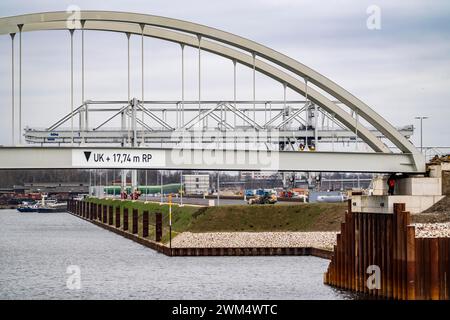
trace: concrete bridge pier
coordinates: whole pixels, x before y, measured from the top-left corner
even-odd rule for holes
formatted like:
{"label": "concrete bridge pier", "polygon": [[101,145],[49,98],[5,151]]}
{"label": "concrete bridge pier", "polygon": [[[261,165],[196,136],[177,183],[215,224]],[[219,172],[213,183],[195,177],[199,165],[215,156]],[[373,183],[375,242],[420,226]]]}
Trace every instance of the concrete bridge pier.
{"label": "concrete bridge pier", "polygon": [[352,196],[352,210],[356,212],[394,213],[394,203],[405,203],[407,211],[414,214],[423,212],[446,196],[450,196],[450,162],[442,162],[444,163],[428,165],[426,175],[418,176],[401,176],[396,178],[394,191],[394,195],[388,195],[387,176],[380,176],[373,179],[373,195],[356,195]]}

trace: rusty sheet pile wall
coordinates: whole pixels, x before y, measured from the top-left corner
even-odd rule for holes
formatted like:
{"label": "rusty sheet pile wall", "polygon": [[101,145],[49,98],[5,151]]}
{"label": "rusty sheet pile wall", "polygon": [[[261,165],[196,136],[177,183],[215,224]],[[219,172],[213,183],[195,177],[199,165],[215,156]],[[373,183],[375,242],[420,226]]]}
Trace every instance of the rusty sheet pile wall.
{"label": "rusty sheet pile wall", "polygon": [[415,227],[411,225],[410,213],[405,211],[405,204],[394,204],[394,214],[368,213],[361,213],[351,212],[351,204],[349,200],[349,209],[345,217],[345,222],[341,224],[341,233],[337,235],[337,243],[334,249],[334,253],[324,278],[325,283],[340,288],[368,294],[377,297],[404,300],[425,299],[448,300],[450,295],[449,285],[450,273],[449,257],[450,253],[450,238],[415,238]]}

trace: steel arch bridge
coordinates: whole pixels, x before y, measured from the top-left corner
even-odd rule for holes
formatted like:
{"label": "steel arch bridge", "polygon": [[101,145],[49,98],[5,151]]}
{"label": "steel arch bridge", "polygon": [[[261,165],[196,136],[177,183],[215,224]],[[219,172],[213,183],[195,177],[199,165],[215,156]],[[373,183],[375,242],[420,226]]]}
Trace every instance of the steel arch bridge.
{"label": "steel arch bridge", "polygon": [[[82,105],[74,108],[73,101],[73,77],[72,73],[71,112],[56,123],[43,130],[26,128],[24,135],[27,142],[41,144],[41,147],[15,146],[14,125],[12,131],[12,146],[0,148],[0,168],[88,168],[94,165],[73,160],[82,152],[104,150],[97,145],[104,142],[113,144],[112,151],[128,150],[131,154],[137,149],[160,154],[163,160],[149,167],[165,169],[261,170],[267,168],[254,161],[207,163],[205,153],[212,154],[203,144],[219,139],[222,143],[221,156],[227,159],[248,158],[261,152],[258,148],[241,150],[237,143],[245,143],[249,139],[263,144],[271,156],[275,155],[278,162],[276,169],[282,171],[332,171],[421,173],[425,171],[425,161],[423,156],[408,139],[412,132],[411,128],[397,129],[362,101],[331,80],[296,60],[258,43],[230,33],[195,23],[169,18],[144,14],[101,11],[79,11],[75,17],[72,12],[50,12],[0,18],[0,35],[10,35],[12,43],[12,106],[13,124],[15,115],[14,58],[14,39],[19,35],[19,86],[21,82],[22,33],[30,31],[55,30],[70,30],[73,69],[73,32],[82,32]],[[84,96],[84,33],[89,30],[126,33],[128,44],[131,35],[142,36],[142,62],[144,58],[143,40],[145,36],[181,44],[182,53],[185,46],[198,49],[199,69],[199,101],[185,101],[184,96],[184,81],[181,100],[176,101],[145,101],[143,92],[140,100],[129,97],[123,101],[98,101],[86,100]],[[208,52],[231,60],[234,65],[234,101],[201,101],[200,64],[200,51]],[[280,83],[284,88],[284,101],[257,101],[255,95],[255,71],[265,75]],[[253,69],[253,101],[236,101],[236,63]],[[333,143],[337,138],[356,143],[360,141],[370,148],[369,152],[322,151],[319,142]],[[97,105],[118,106],[102,109],[114,113],[97,127],[89,127],[89,115]],[[186,145],[185,132],[208,131],[208,119],[212,119],[217,124],[213,135],[204,135],[196,140],[195,135],[189,135],[189,141],[197,143]],[[104,130],[103,126],[116,116],[121,118],[121,130]],[[305,97],[303,101],[286,101],[286,87]],[[187,150],[193,148],[188,162],[179,163],[174,157],[184,156]],[[337,124],[338,130],[324,130],[324,120]],[[21,114],[21,87],[19,87],[19,133],[22,131]],[[265,117],[270,104],[270,119],[257,120],[256,114],[264,112]],[[176,121],[172,125],[166,118],[165,112],[172,112]],[[126,168],[142,168],[146,165],[128,163]],[[144,116],[156,123],[159,127],[152,126],[144,121]],[[74,129],[73,121],[75,116],[79,117],[78,129]],[[62,129],[62,125],[71,120],[71,129]],[[227,114],[232,114],[234,122],[228,121]],[[317,127],[321,116],[322,130]],[[122,168],[117,163],[108,167]],[[242,122],[242,126],[237,126],[236,119]],[[292,127],[295,121],[300,124],[296,127]],[[56,142],[58,147],[47,145]],[[142,79],[145,70],[142,63]],[[275,150],[267,144],[276,145]],[[185,118],[190,111],[190,120]],[[299,116],[305,112],[305,119]],[[294,148],[297,144],[301,151]]]}

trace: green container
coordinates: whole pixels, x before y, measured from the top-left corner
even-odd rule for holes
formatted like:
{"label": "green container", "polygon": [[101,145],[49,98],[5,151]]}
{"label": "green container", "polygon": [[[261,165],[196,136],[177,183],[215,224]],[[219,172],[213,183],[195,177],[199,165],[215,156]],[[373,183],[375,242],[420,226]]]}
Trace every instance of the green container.
{"label": "green container", "polygon": [[[138,190],[143,194],[154,194],[161,193],[161,186],[159,185],[155,185],[151,186],[138,186]],[[167,184],[162,186],[162,189],[164,194],[173,193],[178,193],[181,187],[181,184]],[[119,186],[107,186],[109,187],[105,187],[105,190],[106,194],[111,195],[116,194],[114,195],[119,195],[121,191],[121,187]],[[132,192],[130,186],[126,187],[126,191],[129,195]]]}

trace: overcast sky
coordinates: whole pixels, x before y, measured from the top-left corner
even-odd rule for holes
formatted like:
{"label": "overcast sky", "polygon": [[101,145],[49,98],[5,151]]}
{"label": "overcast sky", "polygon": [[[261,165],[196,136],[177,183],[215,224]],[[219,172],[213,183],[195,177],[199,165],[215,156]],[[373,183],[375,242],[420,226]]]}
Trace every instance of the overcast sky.
{"label": "overcast sky", "polygon": [[[127,11],[177,18],[211,26],[254,40],[292,57],[330,78],[364,101],[394,125],[418,124],[414,117],[420,115],[430,116],[424,125],[424,145],[450,146],[450,4],[449,0],[435,1],[311,1],[271,0],[249,1],[194,1],[120,1],[116,0],[100,1],[10,1],[2,0],[0,4],[0,17],[30,13],[65,10],[70,5],[78,5],[81,9]],[[45,126],[70,111],[69,38],[67,31],[30,32],[23,34],[23,123],[32,126]],[[88,32],[86,36],[86,98],[96,100],[126,99],[126,40],[123,35]],[[147,99],[175,100],[180,98],[180,46],[146,38],[146,70],[145,87]],[[232,63],[224,59],[205,54],[202,76],[202,99],[230,99],[232,95]],[[11,113],[11,53],[9,36],[0,36],[0,105],[2,109],[0,120],[0,144],[10,143]],[[189,48],[186,52],[186,99],[197,99],[196,52]],[[261,75],[257,78],[257,99],[282,99],[282,87]],[[132,89],[135,96],[140,95],[139,60],[139,39],[135,36],[132,40]],[[252,95],[251,86],[251,69],[238,67],[238,99],[250,99]],[[366,9],[371,5],[377,5],[381,10],[381,30],[368,30]],[[79,54],[75,61],[76,76],[76,103],[80,102]],[[75,34],[75,51],[80,52],[79,35]],[[289,92],[288,98],[299,98],[295,93]],[[417,133],[412,141],[418,145],[419,137]]]}

